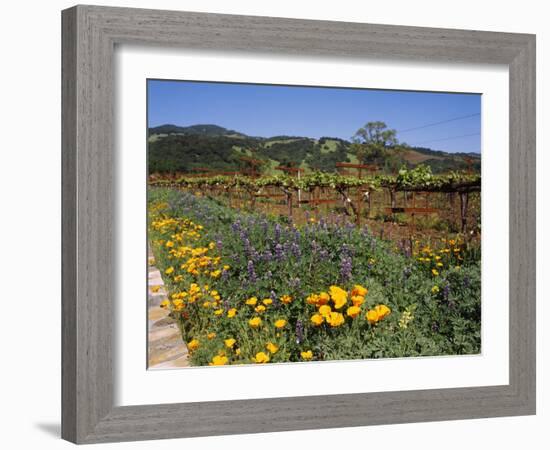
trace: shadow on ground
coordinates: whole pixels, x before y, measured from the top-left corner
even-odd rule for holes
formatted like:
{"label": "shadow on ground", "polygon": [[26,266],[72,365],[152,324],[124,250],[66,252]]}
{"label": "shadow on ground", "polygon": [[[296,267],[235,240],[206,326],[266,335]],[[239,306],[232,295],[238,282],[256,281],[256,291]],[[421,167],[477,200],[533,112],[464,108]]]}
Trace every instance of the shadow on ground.
{"label": "shadow on ground", "polygon": [[35,425],[37,426],[36,427],[45,433],[53,437],[60,438],[61,436],[61,427],[60,423],[39,423]]}

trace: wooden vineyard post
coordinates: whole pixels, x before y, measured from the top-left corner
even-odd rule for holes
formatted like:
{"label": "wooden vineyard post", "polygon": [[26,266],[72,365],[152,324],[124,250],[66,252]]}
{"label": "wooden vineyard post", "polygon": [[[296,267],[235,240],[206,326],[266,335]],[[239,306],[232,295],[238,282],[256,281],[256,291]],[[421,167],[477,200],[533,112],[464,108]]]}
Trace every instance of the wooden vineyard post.
{"label": "wooden vineyard post", "polygon": [[287,206],[288,210],[288,215],[289,219],[292,219],[293,215],[292,194],[292,192],[290,191],[285,190]]}
{"label": "wooden vineyard post", "polygon": [[319,219],[319,206],[317,200],[320,196],[319,189],[318,187],[314,187],[311,192],[313,209],[314,209],[315,220],[318,221]]}
{"label": "wooden vineyard post", "polygon": [[456,216],[455,215],[456,195],[456,192],[450,192],[448,193],[449,207],[449,220],[455,220]]}
{"label": "wooden vineyard post", "polygon": [[389,191],[390,197],[390,204],[391,210],[392,220],[394,223],[396,219],[395,212],[394,213],[396,206],[396,193],[394,189],[392,187]]}
{"label": "wooden vineyard post", "polygon": [[[360,227],[361,221],[361,217],[362,195],[363,195],[362,191],[360,187],[357,187],[356,197],[357,199],[357,206],[354,212],[355,212],[356,218],[356,223],[357,227]],[[361,174],[361,168],[360,170],[359,168],[360,172]]]}
{"label": "wooden vineyard post", "polygon": [[249,192],[250,198],[250,202],[251,210],[255,211],[256,201],[256,194],[254,190],[250,189]]}
{"label": "wooden vineyard post", "polygon": [[371,217],[372,205],[372,201],[373,191],[369,190],[366,193],[367,197],[368,207],[367,219]]}
{"label": "wooden vineyard post", "polygon": [[463,234],[466,230],[467,220],[467,215],[468,203],[469,197],[468,192],[461,192],[460,195],[461,217],[461,231]]}

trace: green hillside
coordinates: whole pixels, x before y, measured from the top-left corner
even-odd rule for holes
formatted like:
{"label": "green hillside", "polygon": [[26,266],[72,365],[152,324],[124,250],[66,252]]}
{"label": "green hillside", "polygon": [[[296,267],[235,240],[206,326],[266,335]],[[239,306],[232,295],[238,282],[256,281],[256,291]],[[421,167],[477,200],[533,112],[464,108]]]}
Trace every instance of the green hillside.
{"label": "green hillside", "polygon": [[[337,162],[359,163],[350,142],[339,138],[325,137],[318,139],[295,136],[276,136],[268,138],[254,137],[216,125],[207,124],[183,127],[172,125],[163,125],[149,129],[148,150],[149,173],[162,172],[201,172],[205,169],[216,172],[234,172],[249,169],[251,158],[258,164],[258,170],[266,174],[277,173],[277,165],[300,167],[306,170],[314,170],[334,172]],[[398,149],[389,149],[387,158],[366,162],[378,165],[382,170],[389,171],[403,165],[413,167],[421,163],[430,166],[434,174],[454,170],[464,170],[470,167],[475,171],[480,171],[481,161],[479,154],[456,153],[452,154],[421,147],[406,147]]]}

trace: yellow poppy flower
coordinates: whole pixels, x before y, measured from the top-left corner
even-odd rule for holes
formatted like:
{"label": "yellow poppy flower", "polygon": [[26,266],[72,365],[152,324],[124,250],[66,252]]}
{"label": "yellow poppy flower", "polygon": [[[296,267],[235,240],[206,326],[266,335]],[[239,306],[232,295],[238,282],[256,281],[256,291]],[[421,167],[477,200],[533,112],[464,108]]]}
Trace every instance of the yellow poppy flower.
{"label": "yellow poppy flower", "polygon": [[278,351],[279,347],[275,344],[271,342],[269,342],[266,344],[266,348],[271,354],[275,354]]}
{"label": "yellow poppy flower", "polygon": [[214,313],[217,317],[218,316],[222,315],[224,311],[222,310],[224,309],[217,309],[219,310],[215,310]]}
{"label": "yellow poppy flower", "polygon": [[351,298],[353,305],[357,307],[361,306],[364,302],[365,301],[364,296],[356,295],[355,295],[351,297]]}
{"label": "yellow poppy flower", "polygon": [[223,340],[226,347],[231,348],[235,345],[236,341],[235,339],[231,338]]}
{"label": "yellow poppy flower", "polygon": [[318,304],[320,305],[324,305],[328,303],[330,299],[330,295],[326,292],[321,292],[318,297]]}
{"label": "yellow poppy flower", "polygon": [[342,314],[338,312],[331,312],[327,318],[326,319],[327,323],[329,323],[331,327],[337,327],[343,324],[345,321],[343,314]]}
{"label": "yellow poppy flower", "polygon": [[256,297],[252,297],[248,299],[247,299],[245,303],[248,305],[253,306],[255,306],[258,300]]}
{"label": "yellow poppy flower", "polygon": [[306,302],[309,304],[313,305],[317,305],[319,300],[319,296],[316,294],[311,294],[306,298]]}
{"label": "yellow poppy flower", "polygon": [[276,328],[280,329],[286,326],[287,322],[285,319],[277,319],[274,324]]}
{"label": "yellow poppy flower", "polygon": [[311,350],[307,350],[309,351],[302,351],[300,354],[303,360],[309,361],[310,360],[313,358],[313,354]]}
{"label": "yellow poppy flower", "polygon": [[257,328],[261,326],[262,322],[261,318],[259,317],[256,317],[252,318],[248,321],[249,325],[253,328]]}
{"label": "yellow poppy flower", "polygon": [[273,300],[271,298],[267,298],[263,300],[262,303],[267,306],[271,305],[273,302]]}
{"label": "yellow poppy flower", "polygon": [[215,332],[211,332],[207,334],[207,338],[210,340],[216,337],[216,333]]}
{"label": "yellow poppy flower", "polygon": [[168,308],[170,305],[170,301],[166,299],[164,300],[160,303],[160,307],[163,308]]}
{"label": "yellow poppy flower", "polygon": [[346,312],[349,317],[355,318],[359,315],[361,311],[359,307],[357,306],[351,306],[349,307],[348,307]]}
{"label": "yellow poppy flower", "polygon": [[289,304],[294,299],[289,295],[283,295],[280,299],[281,302],[285,304]]}
{"label": "yellow poppy flower", "polygon": [[227,315],[228,318],[233,318],[237,314],[237,310],[236,308],[232,308],[228,310]]}
{"label": "yellow poppy flower", "polygon": [[337,286],[330,286],[329,290],[332,301],[333,300],[335,309],[339,309],[342,308],[347,302],[347,292],[341,288]]}
{"label": "yellow poppy flower", "polygon": [[379,305],[378,305],[374,308],[377,313],[379,317],[378,321],[379,320],[381,320],[388,316],[391,312],[391,310],[388,306],[381,304]]}
{"label": "yellow poppy flower", "polygon": [[322,315],[320,314],[313,314],[310,319],[312,323],[316,326],[320,326],[323,323],[324,319]]}
{"label": "yellow poppy flower", "polygon": [[332,312],[331,307],[327,305],[323,305],[319,307],[319,314],[325,318]]}
{"label": "yellow poppy flower", "polygon": [[259,313],[261,313],[265,311],[266,309],[267,308],[263,305],[259,305],[255,307],[255,311]]}
{"label": "yellow poppy flower", "polygon": [[193,339],[186,344],[190,352],[191,350],[191,352],[199,348],[200,344],[200,343],[197,339]]}
{"label": "yellow poppy flower", "polygon": [[178,311],[182,310],[184,306],[184,301],[178,298],[179,299],[172,300],[174,301],[172,302],[175,310]]}
{"label": "yellow poppy flower", "polygon": [[367,295],[368,291],[368,289],[360,285],[355,285],[352,290],[351,295],[353,296],[357,296],[364,297]]}
{"label": "yellow poppy flower", "polygon": [[169,267],[165,270],[165,274],[169,275],[173,273],[174,271],[174,267],[171,266]]}
{"label": "yellow poppy flower", "polygon": [[228,359],[227,356],[223,356],[217,355],[212,358],[212,362],[210,363],[209,364],[213,366],[218,366],[225,365],[228,363]]}
{"label": "yellow poppy flower", "polygon": [[371,309],[371,310],[368,311],[365,317],[371,325],[375,323],[379,320],[379,316],[376,310]]}
{"label": "yellow poppy flower", "polygon": [[259,363],[265,363],[269,362],[270,358],[269,357],[266,353],[262,352],[258,352],[255,356],[255,357],[252,358],[254,362]]}

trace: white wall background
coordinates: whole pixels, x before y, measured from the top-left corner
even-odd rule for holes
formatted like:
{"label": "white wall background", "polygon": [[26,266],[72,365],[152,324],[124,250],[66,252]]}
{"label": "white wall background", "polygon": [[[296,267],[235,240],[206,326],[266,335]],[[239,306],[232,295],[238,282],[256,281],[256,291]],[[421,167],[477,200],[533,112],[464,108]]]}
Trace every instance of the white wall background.
{"label": "white wall background", "polygon": [[[0,21],[2,68],[0,75],[1,173],[0,260],[2,312],[1,336],[0,407],[3,425],[0,440],[3,448],[22,448],[36,446],[46,450],[70,447],[59,438],[60,404],[60,31],[60,10],[73,5],[71,1],[55,0],[44,2],[34,1],[3,3]],[[550,79],[548,69],[550,33],[544,1],[526,0],[521,2],[465,0],[458,2],[391,0],[367,3],[350,0],[334,2],[275,0],[188,0],[118,1],[97,2],[105,5],[349,21],[533,33],[537,33],[538,221],[538,409],[538,416],[324,430],[119,444],[116,448],[180,448],[184,445],[190,449],[233,448],[245,449],[311,446],[321,449],[344,445],[383,448],[435,449],[494,448],[505,449],[544,448],[548,437],[544,425],[550,422],[550,395],[544,379],[549,357],[547,347],[549,310],[543,306],[543,279],[547,265],[543,257],[550,249],[542,230],[550,228],[549,207],[543,208],[543,194],[549,190],[549,178],[542,179],[550,159],[542,154],[549,134],[544,125],[549,123],[549,92],[545,85]]]}

